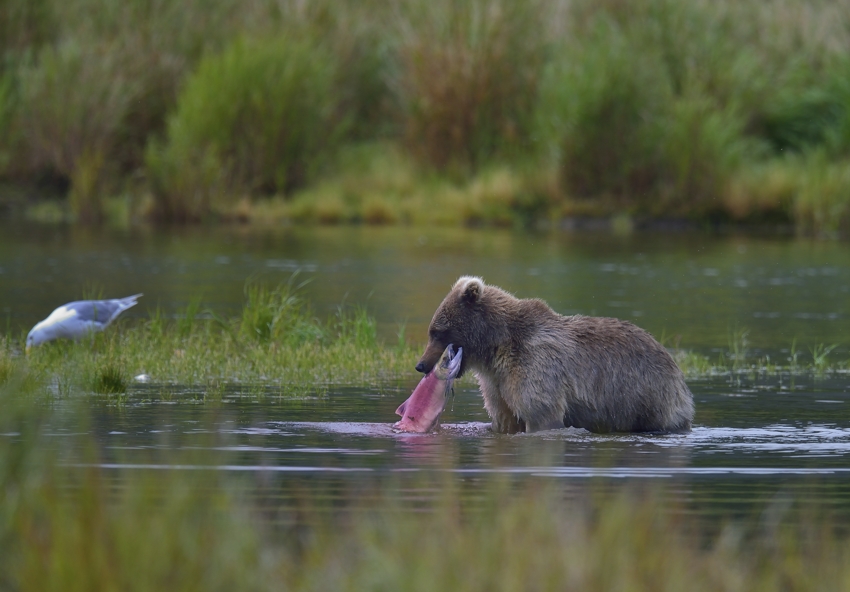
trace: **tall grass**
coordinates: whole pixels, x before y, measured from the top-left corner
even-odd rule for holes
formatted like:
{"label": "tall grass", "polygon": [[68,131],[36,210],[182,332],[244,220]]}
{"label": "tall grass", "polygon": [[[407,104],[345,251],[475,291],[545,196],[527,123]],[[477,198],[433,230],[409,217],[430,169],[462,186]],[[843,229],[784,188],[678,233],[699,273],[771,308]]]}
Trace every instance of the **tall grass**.
{"label": "tall grass", "polygon": [[460,167],[473,170],[497,156],[521,158],[521,151],[528,148],[531,140],[533,117],[544,59],[545,38],[539,34],[547,11],[540,2],[519,3],[494,0],[467,2],[444,0],[433,2],[415,0],[402,4],[398,26],[398,74],[395,88],[401,105],[405,137],[410,150],[425,162],[440,168]]}
{"label": "tall grass", "polygon": [[799,230],[835,236],[842,234],[846,236],[850,228],[850,160],[846,159],[836,162],[829,159],[821,152],[814,152],[803,158],[794,208],[795,217]]}
{"label": "tall grass", "polygon": [[[745,159],[756,160],[760,154],[759,143],[746,137],[747,114],[744,97],[755,84],[748,77],[759,63],[744,47],[734,47],[726,40],[730,27],[722,9],[699,2],[682,3],[661,0],[645,3],[602,3],[579,12],[576,24],[549,67],[540,122],[542,134],[550,135],[555,146],[563,189],[574,198],[608,199],[619,207],[654,216],[704,216],[714,208],[713,202],[725,193],[728,181]],[[739,72],[740,80],[725,81],[729,69]]]}
{"label": "tall grass", "polygon": [[165,145],[152,144],[146,158],[160,212],[164,218],[193,219],[209,215],[219,203],[248,194],[285,194],[302,185],[316,172],[319,158],[334,147],[343,129],[333,89],[337,66],[324,47],[307,38],[273,38],[269,39],[237,39],[220,54],[202,59],[197,71],[187,82],[179,98],[174,116],[169,122]]}
{"label": "tall grass", "polygon": [[246,302],[239,325],[240,334],[247,338],[267,343],[271,341],[297,347],[305,343],[321,341],[326,335],[326,330],[313,315],[309,307],[297,293],[302,284],[295,287],[291,281],[271,289],[263,284],[250,283],[245,286]]}
{"label": "tall grass", "polygon": [[203,308],[200,298],[192,299],[184,311],[174,319],[168,319],[157,309],[145,323],[133,326],[119,322],[83,343],[57,341],[35,350],[28,356],[16,355],[11,336],[0,341],[0,381],[20,370],[33,381],[45,383],[61,379],[63,392],[124,396],[136,375],[145,374],[153,381],[161,384],[208,385],[212,382],[231,383],[262,383],[279,385],[282,393],[312,388],[321,390],[331,384],[378,384],[383,381],[410,378],[418,349],[414,346],[393,344],[388,348],[378,339],[376,321],[363,306],[340,306],[336,314],[326,319],[318,319],[299,291],[304,286],[293,281],[273,287],[254,280],[245,285],[245,306],[237,317],[227,318]]}
{"label": "tall grass", "polygon": [[105,166],[118,166],[120,158],[114,158],[121,149],[121,130],[125,126],[134,103],[140,99],[142,81],[132,76],[134,67],[127,60],[128,56],[111,44],[94,45],[75,40],[42,49],[33,63],[18,71],[19,90],[18,133],[25,139],[19,165],[25,170],[66,178],[70,183],[70,201],[75,214],[85,221],[97,221],[103,216],[100,200],[106,188],[102,183]]}
{"label": "tall grass", "polygon": [[[840,235],[849,231],[832,219],[844,217],[842,170],[850,152],[847,61],[849,1],[744,0],[516,2],[496,0],[398,0],[392,3],[341,1],[189,0],[179,3],[137,0],[117,4],[98,0],[6,0],[0,10],[0,178],[67,188],[69,209],[77,220],[97,222],[113,215],[111,203],[123,195],[129,214],[181,221],[214,217],[256,219],[273,210],[286,221],[394,223],[519,224],[574,214],[692,217],[699,220],[794,221],[802,232]],[[353,176],[343,154],[377,143],[392,146],[386,164]],[[480,190],[498,176],[514,179],[510,194]],[[386,170],[399,165],[407,179],[398,184]],[[818,172],[812,154],[825,163]],[[261,198],[278,195],[271,206]]]}

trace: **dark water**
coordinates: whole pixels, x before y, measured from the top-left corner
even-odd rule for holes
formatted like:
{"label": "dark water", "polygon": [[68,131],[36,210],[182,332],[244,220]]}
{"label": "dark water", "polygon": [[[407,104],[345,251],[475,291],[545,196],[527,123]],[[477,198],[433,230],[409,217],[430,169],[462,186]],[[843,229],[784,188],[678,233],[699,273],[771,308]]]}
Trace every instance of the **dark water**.
{"label": "dark water", "polygon": [[[697,234],[615,236],[610,234],[525,234],[497,231],[348,228],[250,230],[238,228],[112,233],[63,228],[0,225],[0,310],[10,331],[25,331],[55,307],[94,288],[111,297],[145,292],[144,305],[130,311],[128,317],[144,318],[155,305],[174,315],[200,294],[205,305],[222,313],[239,311],[247,277],[284,282],[295,269],[311,281],[303,290],[319,314],[332,314],[343,301],[364,304],[378,318],[381,335],[392,340],[400,324],[406,323],[408,339],[422,342],[431,313],[459,274],[477,274],[524,297],[541,296],[560,312],[616,316],[632,320],[671,343],[713,355],[727,347],[733,330],[748,330],[752,352],[783,360],[794,339],[804,358],[815,344],[841,344],[831,359],[847,359],[850,324],[850,248],[844,243]],[[772,506],[788,498],[850,518],[850,375],[754,378],[715,377],[690,382],[698,406],[694,432],[676,436],[594,435],[576,429],[517,436],[491,434],[476,387],[464,382],[445,417],[442,432],[428,435],[396,434],[390,427],[395,407],[408,396],[417,378],[411,369],[410,383],[386,385],[378,391],[350,386],[296,400],[282,399],[266,386],[228,387],[221,401],[171,385],[134,385],[125,405],[91,404],[95,415],[91,430],[102,448],[105,466],[152,470],[202,470],[192,453],[202,450],[214,469],[240,475],[283,508],[307,488],[321,489],[328,498],[349,499],[359,485],[419,475],[441,475],[467,484],[498,474],[519,482],[538,479],[557,482],[567,494],[591,487],[614,490],[628,483],[662,484],[671,501],[687,512],[712,519]],[[82,441],[60,411],[52,431],[71,451]],[[411,491],[426,498],[437,493],[413,485]]]}
{"label": "dark water", "polygon": [[[388,385],[378,393],[354,387],[332,388],[325,394],[293,400],[278,397],[273,389],[260,387],[230,388],[214,403],[202,392],[146,385],[135,385],[123,406],[95,405],[95,419],[91,428],[100,446],[106,469],[208,471],[223,471],[247,481],[253,495],[272,500],[277,510],[295,506],[306,490],[319,491],[328,502],[357,503],[355,491],[390,480],[404,483],[406,494],[426,501],[440,497],[432,482],[443,477],[469,485],[496,477],[523,484],[537,479],[556,483],[568,497],[621,491],[624,486],[644,486],[662,491],[675,509],[711,523],[737,516],[748,517],[789,501],[799,515],[815,509],[850,524],[850,393],[847,375],[825,377],[775,377],[759,380],[722,377],[691,381],[698,411],[693,432],[681,435],[599,435],[571,428],[528,435],[498,435],[489,431],[479,392],[470,384],[458,389],[437,433],[421,435],[398,433],[391,428],[396,406],[407,397],[413,384]],[[77,424],[64,425],[61,412],[50,429],[68,453],[83,445]]]}
{"label": "dark water", "polygon": [[850,329],[850,247],[846,243],[751,237],[717,237],[702,233],[616,236],[608,233],[567,233],[525,234],[506,231],[387,228],[341,228],[254,230],[239,228],[109,232],[60,227],[31,227],[0,222],[0,318],[12,331],[25,331],[59,305],[96,290],[108,298],[144,292],[141,305],[125,314],[142,318],[159,305],[166,313],[178,314],[195,296],[222,315],[241,309],[245,280],[255,276],[273,283],[287,280],[293,271],[300,270],[299,278],[312,280],[303,291],[320,315],[332,314],[342,302],[363,304],[378,318],[381,335],[390,340],[404,323],[408,338],[421,342],[432,313],[455,279],[462,274],[475,274],[522,297],[541,297],[559,312],[618,317],[631,320],[669,342],[707,353],[728,347],[731,332],[746,330],[752,352],[784,356],[794,340],[802,353],[819,344],[843,344],[835,353],[846,356]]}

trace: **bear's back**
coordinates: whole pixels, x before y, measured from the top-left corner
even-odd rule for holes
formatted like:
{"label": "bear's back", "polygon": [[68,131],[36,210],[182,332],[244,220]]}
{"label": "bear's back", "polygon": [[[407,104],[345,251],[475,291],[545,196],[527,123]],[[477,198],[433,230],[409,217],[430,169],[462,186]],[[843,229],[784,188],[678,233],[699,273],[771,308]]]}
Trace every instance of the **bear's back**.
{"label": "bear's back", "polygon": [[531,365],[525,370],[546,376],[545,390],[558,389],[567,399],[566,424],[598,432],[661,431],[680,431],[689,429],[693,414],[692,396],[684,381],[681,371],[669,353],[646,331],[627,321],[608,317],[564,316],[554,314],[542,316],[533,337],[529,339],[524,362]]}

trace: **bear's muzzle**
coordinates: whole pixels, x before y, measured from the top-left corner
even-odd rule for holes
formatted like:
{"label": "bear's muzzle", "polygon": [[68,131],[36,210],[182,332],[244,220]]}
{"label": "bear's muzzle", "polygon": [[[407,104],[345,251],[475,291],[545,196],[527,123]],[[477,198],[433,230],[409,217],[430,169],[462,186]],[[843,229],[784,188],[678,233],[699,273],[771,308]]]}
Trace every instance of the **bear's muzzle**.
{"label": "bear's muzzle", "polygon": [[447,346],[431,340],[426,347],[425,351],[416,366],[415,369],[419,372],[426,374],[431,371],[440,359]]}

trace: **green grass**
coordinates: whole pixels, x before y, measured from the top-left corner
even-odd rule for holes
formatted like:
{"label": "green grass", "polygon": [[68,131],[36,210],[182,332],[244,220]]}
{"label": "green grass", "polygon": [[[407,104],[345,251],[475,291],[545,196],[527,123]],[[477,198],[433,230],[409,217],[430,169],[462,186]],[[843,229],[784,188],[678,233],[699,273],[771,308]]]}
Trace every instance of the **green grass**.
{"label": "green grass", "polygon": [[[846,21],[850,2],[744,0],[517,2],[458,0],[401,0],[390,10],[373,0],[294,2],[188,0],[178,3],[132,0],[118,6],[104,0],[7,0],[0,8],[0,179],[29,187],[54,187],[68,202],[64,209],[29,207],[31,217],[124,225],[140,219],[185,220],[213,219],[323,223],[526,225],[568,216],[689,218],[698,222],[793,223],[801,233],[833,237],[850,233],[847,199],[850,124]],[[372,168],[354,167],[347,155],[374,144],[390,147]]]}
{"label": "green grass", "polygon": [[333,87],[337,66],[325,48],[310,38],[279,37],[266,39],[237,39],[220,54],[205,57],[182,89],[174,114],[168,123],[165,144],[151,143],[146,158],[160,217],[167,219],[198,219],[208,216],[228,200],[238,200],[242,195],[285,194],[305,184],[317,171],[319,158],[330,154],[344,129]]}
{"label": "green grass", "polygon": [[15,354],[20,346],[9,336],[0,341],[0,382],[7,380],[16,372],[42,384],[58,381],[65,391],[117,395],[125,393],[134,376],[147,373],[154,383],[192,385],[225,384],[235,382],[278,384],[281,392],[301,392],[305,389],[322,389],[331,384],[375,384],[410,376],[419,351],[416,347],[400,342],[389,347],[378,341],[376,322],[362,306],[341,305],[335,315],[325,320],[318,319],[301,296],[294,275],[290,282],[273,287],[254,281],[245,284],[246,303],[240,316],[226,320],[212,311],[202,311],[200,298],[193,299],[179,317],[169,321],[156,309],[147,322],[133,325],[118,322],[107,331],[80,342],[56,341],[35,349],[27,356]]}
{"label": "green grass", "polygon": [[[202,387],[213,385],[220,394],[227,384],[262,384],[275,386],[281,394],[320,390],[334,384],[378,385],[416,375],[411,371],[424,346],[406,342],[403,326],[399,328],[396,343],[386,344],[379,340],[376,321],[364,306],[340,304],[335,315],[323,320],[316,317],[309,303],[302,298],[296,274],[287,282],[273,287],[251,279],[245,286],[245,305],[239,317],[227,318],[202,307],[201,298],[194,298],[176,319],[166,319],[158,308],[146,322],[131,324],[118,321],[105,332],[77,342],[53,341],[22,355],[23,335],[0,337],[0,385],[17,376],[33,384],[55,384],[63,394],[78,392],[110,396],[121,402],[137,375],[146,374],[152,383]],[[674,357],[688,379],[724,374],[813,374],[817,376],[848,372],[850,361],[829,358],[839,344],[817,344],[809,348],[809,355],[802,355],[794,340],[789,358],[783,361],[752,357],[745,328],[730,332],[728,350],[714,360],[699,353],[674,347]],[[473,385],[472,376],[462,379]]]}

